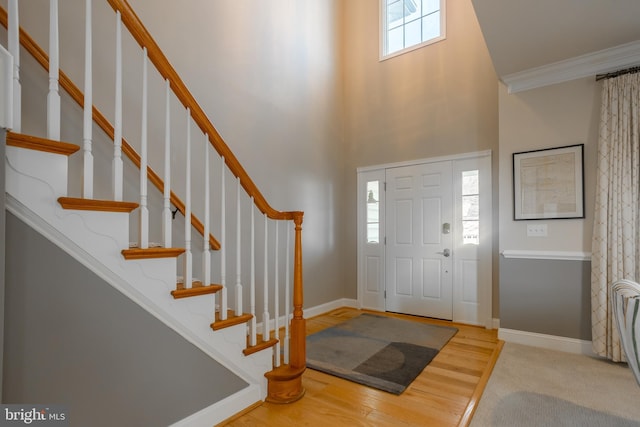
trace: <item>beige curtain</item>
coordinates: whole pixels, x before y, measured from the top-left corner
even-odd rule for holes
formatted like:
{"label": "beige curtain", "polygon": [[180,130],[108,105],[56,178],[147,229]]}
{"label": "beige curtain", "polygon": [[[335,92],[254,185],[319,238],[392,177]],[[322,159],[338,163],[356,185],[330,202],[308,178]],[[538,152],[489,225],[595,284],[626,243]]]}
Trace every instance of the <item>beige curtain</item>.
{"label": "beige curtain", "polygon": [[594,225],[592,247],[592,271],[591,275],[592,293],[592,339],[594,353],[614,361],[623,361],[624,357],[613,315],[610,297],[610,288],[614,281],[621,279],[640,280],[640,223],[640,74],[634,73],[608,79],[603,82],[600,128],[598,150]]}

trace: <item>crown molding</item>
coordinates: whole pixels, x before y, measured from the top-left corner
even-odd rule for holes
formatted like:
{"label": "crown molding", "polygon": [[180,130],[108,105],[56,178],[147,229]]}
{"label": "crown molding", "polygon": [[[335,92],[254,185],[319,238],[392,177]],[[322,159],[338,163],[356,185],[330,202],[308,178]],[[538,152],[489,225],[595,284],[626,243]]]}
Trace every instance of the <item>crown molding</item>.
{"label": "crown molding", "polygon": [[503,76],[501,80],[507,85],[509,93],[515,93],[581,78],[592,76],[634,66],[640,65],[640,40],[610,48],[582,55],[542,66]]}

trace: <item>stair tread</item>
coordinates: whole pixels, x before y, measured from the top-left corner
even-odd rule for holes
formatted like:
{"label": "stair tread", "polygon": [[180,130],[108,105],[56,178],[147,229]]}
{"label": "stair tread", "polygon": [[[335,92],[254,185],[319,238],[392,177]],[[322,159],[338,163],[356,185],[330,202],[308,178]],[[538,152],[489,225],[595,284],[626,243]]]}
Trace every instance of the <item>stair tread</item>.
{"label": "stair tread", "polygon": [[89,199],[66,197],[60,197],[58,200],[59,204],[65,209],[99,211],[112,212],[120,212],[129,213],[138,207],[138,203],[133,202],[115,201],[109,200]]}
{"label": "stair tread", "polygon": [[166,258],[176,257],[180,255],[185,252],[185,248],[159,248],[156,247],[143,249],[138,248],[126,249],[121,251],[122,255],[128,260],[139,259]]}
{"label": "stair tread", "polygon": [[247,347],[243,350],[243,354],[246,356],[274,346],[278,344],[279,340],[275,338],[271,338],[265,342],[262,338],[259,338],[255,346],[251,346],[249,343],[250,338],[248,335],[247,340]]}
{"label": "stair tread", "polygon": [[193,281],[191,288],[185,288],[183,283],[178,283],[176,290],[171,291],[171,295],[176,299],[188,297],[212,294],[220,291],[223,287],[217,284],[211,284],[207,286],[204,286],[201,281]]}
{"label": "stair tread", "polygon": [[215,321],[210,325],[213,330],[218,330],[232,326],[240,324],[245,323],[254,317],[251,314],[245,313],[238,316],[234,315],[233,310],[228,310],[227,319],[225,320],[220,320],[219,312],[216,312]]}
{"label": "stair tread", "polygon": [[296,378],[302,374],[306,370],[306,366],[300,367],[294,367],[290,365],[282,365],[266,373],[265,376],[269,379],[286,380]]}
{"label": "stair tread", "polygon": [[64,142],[56,141],[45,138],[11,132],[7,132],[6,143],[9,147],[10,146],[46,152],[68,156],[76,152],[80,149],[80,146]]}

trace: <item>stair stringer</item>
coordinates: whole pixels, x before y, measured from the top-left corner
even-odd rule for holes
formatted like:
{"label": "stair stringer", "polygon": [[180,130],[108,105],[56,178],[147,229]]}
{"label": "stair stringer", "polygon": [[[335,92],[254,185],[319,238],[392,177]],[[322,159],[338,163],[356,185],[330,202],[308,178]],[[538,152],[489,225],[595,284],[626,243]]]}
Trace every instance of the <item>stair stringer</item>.
{"label": "stair stringer", "polygon": [[246,346],[246,325],[242,324],[218,331],[211,330],[210,325],[214,317],[213,295],[175,300],[170,295],[170,291],[175,289],[177,260],[173,258],[125,260],[120,251],[128,247],[129,235],[129,213],[68,210],[61,208],[57,201],[58,197],[67,195],[67,156],[8,146],[6,151],[6,177],[7,209],[13,213],[143,308],[228,369],[253,386],[259,386],[261,399],[267,396],[267,381],[264,374],[272,369],[273,349],[245,356],[241,353]]}

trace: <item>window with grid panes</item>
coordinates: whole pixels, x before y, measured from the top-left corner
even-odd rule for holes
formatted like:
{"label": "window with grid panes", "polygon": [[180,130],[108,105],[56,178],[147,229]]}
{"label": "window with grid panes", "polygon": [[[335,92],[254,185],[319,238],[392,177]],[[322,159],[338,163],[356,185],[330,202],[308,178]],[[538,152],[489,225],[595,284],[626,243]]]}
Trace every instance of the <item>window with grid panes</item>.
{"label": "window with grid panes", "polygon": [[380,0],[381,14],[381,60],[436,42],[445,38],[445,15],[444,11],[445,0]]}

